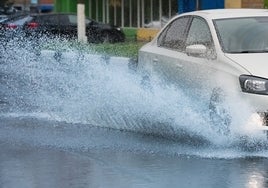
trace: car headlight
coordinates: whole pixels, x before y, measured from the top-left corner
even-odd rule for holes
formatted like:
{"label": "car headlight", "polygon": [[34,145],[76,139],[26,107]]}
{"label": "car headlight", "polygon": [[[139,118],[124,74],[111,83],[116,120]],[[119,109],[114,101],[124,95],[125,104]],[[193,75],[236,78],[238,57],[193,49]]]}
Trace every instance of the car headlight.
{"label": "car headlight", "polygon": [[268,95],[268,79],[253,76],[245,75],[241,75],[239,78],[241,88],[243,92],[252,93],[257,94]]}

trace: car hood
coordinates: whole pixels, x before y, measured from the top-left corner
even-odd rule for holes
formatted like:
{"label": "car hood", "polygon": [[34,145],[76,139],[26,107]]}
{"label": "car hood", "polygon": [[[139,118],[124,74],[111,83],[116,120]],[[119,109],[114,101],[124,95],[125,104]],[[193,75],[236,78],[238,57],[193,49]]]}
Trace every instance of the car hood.
{"label": "car hood", "polygon": [[227,57],[238,64],[244,68],[249,71],[249,73],[255,76],[263,77],[264,78],[268,78],[268,71],[266,67],[268,66],[268,60],[267,62],[268,57],[268,53],[250,53],[248,54],[225,54],[226,58]]}

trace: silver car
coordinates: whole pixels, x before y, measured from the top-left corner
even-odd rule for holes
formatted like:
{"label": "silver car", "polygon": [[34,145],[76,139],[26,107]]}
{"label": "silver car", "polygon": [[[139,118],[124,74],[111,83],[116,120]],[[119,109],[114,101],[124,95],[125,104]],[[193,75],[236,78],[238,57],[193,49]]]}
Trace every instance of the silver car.
{"label": "silver car", "polygon": [[208,107],[211,121],[218,124],[220,121],[223,128],[217,131],[226,134],[230,133],[230,125],[232,122],[232,112],[228,110],[228,105],[222,105],[228,100],[233,99],[237,99],[241,100],[243,104],[248,106],[253,111],[246,118],[249,123],[253,119],[257,121],[256,128],[263,130],[267,130],[268,104],[268,11],[264,9],[218,9],[216,10],[207,10],[191,12],[178,15],[169,21],[166,25],[153,40],[141,48],[139,52],[138,68],[146,79],[151,79],[155,75],[160,76],[162,80],[175,85],[183,89],[186,94],[197,101],[203,101]]}

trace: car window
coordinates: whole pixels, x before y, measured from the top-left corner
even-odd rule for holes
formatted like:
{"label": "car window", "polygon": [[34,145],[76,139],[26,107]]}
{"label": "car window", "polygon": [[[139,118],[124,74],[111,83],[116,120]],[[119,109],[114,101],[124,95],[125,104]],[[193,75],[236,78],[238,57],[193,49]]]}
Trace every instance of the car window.
{"label": "car window", "polygon": [[158,39],[158,46],[175,50],[179,51],[183,51],[185,48],[185,44],[187,28],[190,18],[191,17],[181,17],[183,18],[179,18],[170,23],[166,28],[160,35]]}
{"label": "car window", "polygon": [[222,19],[214,20],[214,24],[220,41],[221,46],[224,52],[231,53],[240,53],[267,52],[268,46],[268,17],[247,17],[245,18],[238,18]]}
{"label": "car window", "polygon": [[75,15],[68,15],[69,22],[72,24],[76,25],[77,23],[77,16]]}
{"label": "car window", "polygon": [[92,22],[93,21],[87,18],[85,20],[86,25],[87,24],[88,24]]}
{"label": "car window", "polygon": [[[73,25],[77,25],[77,15],[68,15],[69,22]],[[86,18],[85,21],[86,24],[89,24],[91,21],[90,20]]]}
{"label": "car window", "polygon": [[211,47],[213,43],[212,41],[212,37],[208,25],[204,19],[198,17],[194,17],[191,24],[188,34],[186,42],[186,46],[194,44],[202,44],[206,46],[207,47]]}
{"label": "car window", "polygon": [[32,17],[28,16],[24,17],[23,17],[13,22],[14,24],[22,26],[20,25],[22,25],[26,22],[31,21]]}
{"label": "car window", "polygon": [[4,22],[4,21],[8,20],[8,17],[5,15],[0,15],[0,23]]}
{"label": "car window", "polygon": [[61,14],[63,15],[59,15],[59,25],[66,25],[66,26],[70,25],[69,16],[70,15]]}
{"label": "car window", "polygon": [[46,25],[57,25],[58,23],[58,15],[46,15],[44,16],[37,16],[36,19],[39,23],[42,23]]}

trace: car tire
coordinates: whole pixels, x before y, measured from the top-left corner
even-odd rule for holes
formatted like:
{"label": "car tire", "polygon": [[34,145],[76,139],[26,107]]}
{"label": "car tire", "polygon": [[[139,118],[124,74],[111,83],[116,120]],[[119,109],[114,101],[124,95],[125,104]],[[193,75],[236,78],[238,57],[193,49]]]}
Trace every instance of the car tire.
{"label": "car tire", "polygon": [[101,37],[101,42],[104,43],[108,43],[112,42],[112,39],[109,32],[103,32],[102,36]]}
{"label": "car tire", "polygon": [[226,107],[225,100],[225,96],[223,90],[219,88],[214,88],[211,95],[209,105],[209,115],[212,127],[218,134],[223,135],[229,135],[230,133],[231,116],[227,106]]}

